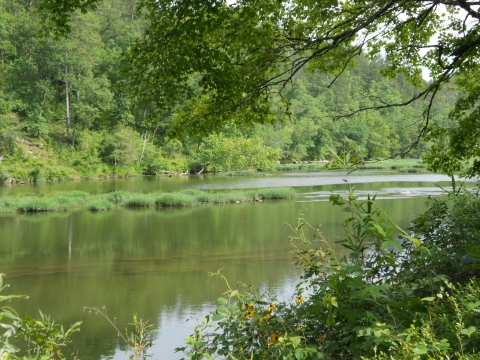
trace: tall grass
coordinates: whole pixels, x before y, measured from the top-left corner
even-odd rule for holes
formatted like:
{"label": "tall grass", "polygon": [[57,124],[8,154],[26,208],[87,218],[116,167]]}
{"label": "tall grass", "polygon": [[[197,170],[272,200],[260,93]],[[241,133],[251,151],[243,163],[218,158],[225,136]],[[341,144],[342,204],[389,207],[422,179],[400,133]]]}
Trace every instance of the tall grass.
{"label": "tall grass", "polygon": [[278,171],[286,171],[305,170],[320,170],[325,168],[325,163],[315,163],[311,164],[307,163],[301,163],[299,164],[279,164],[275,165],[274,169]]}
{"label": "tall grass", "polygon": [[[421,160],[415,159],[401,159],[399,160],[371,161],[368,161],[359,167],[359,169],[366,170],[397,170],[401,172],[416,172],[414,171],[409,171],[412,169],[426,169],[426,165],[421,163]],[[314,163],[312,164],[300,163],[298,164],[281,164],[275,165],[275,170],[280,171],[312,170],[320,170],[325,168],[325,163]]]}
{"label": "tall grass", "polygon": [[12,196],[0,198],[0,212],[35,212],[88,210],[93,211],[104,211],[122,207],[140,207],[144,208],[155,207],[190,207],[205,204],[219,204],[253,202],[262,200],[287,199],[295,196],[295,190],[291,188],[267,188],[254,190],[218,191],[212,192],[190,189],[169,193],[152,193],[142,194],[119,191],[103,194],[91,195],[85,192],[75,191],[58,194],[48,197],[16,197]]}
{"label": "tall grass", "polygon": [[251,171],[229,171],[222,174],[225,176],[251,176],[257,174],[257,172]]}

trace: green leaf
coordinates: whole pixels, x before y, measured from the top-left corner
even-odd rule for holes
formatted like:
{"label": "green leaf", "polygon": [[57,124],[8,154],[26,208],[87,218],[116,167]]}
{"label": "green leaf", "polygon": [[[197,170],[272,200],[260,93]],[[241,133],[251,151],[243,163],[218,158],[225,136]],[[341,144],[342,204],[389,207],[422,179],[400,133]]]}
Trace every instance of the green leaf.
{"label": "green leaf", "polygon": [[221,305],[229,304],[228,303],[228,299],[221,297],[220,296],[217,300],[217,303]]}
{"label": "green leaf", "polygon": [[392,247],[396,250],[398,251],[402,251],[403,249],[402,245],[400,241],[396,239],[391,239],[384,241],[381,246],[383,248],[381,249],[386,249],[390,247]]}
{"label": "green leaf", "polygon": [[222,314],[215,314],[213,317],[213,321],[218,321],[223,319],[226,317]]}
{"label": "green leaf", "polygon": [[468,336],[469,338],[475,331],[476,333],[476,327],[472,326],[468,327],[470,328],[462,329],[460,332],[460,333]]}
{"label": "green leaf", "polygon": [[437,298],[433,297],[427,297],[423,298],[420,300],[425,301],[430,302],[435,300]]}

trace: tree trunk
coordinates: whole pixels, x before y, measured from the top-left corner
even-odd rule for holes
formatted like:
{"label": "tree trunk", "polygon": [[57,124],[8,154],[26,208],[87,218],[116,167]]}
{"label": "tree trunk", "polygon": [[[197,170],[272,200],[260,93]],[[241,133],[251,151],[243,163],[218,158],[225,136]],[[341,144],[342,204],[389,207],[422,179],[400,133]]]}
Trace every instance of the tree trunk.
{"label": "tree trunk", "polygon": [[66,119],[67,135],[67,139],[71,138],[70,137],[70,107],[69,94],[69,90],[68,77],[67,79],[68,73],[68,68],[66,64],[65,66],[65,82],[66,102]]}

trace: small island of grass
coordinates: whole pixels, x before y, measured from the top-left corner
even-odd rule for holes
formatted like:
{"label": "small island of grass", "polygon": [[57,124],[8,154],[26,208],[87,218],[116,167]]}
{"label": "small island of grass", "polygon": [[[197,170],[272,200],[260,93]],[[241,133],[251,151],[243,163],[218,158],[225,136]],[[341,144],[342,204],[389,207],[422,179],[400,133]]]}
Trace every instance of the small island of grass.
{"label": "small island of grass", "polygon": [[0,213],[13,212],[20,212],[75,211],[85,210],[96,211],[104,211],[122,207],[139,208],[155,208],[196,206],[204,204],[220,204],[253,202],[267,200],[292,198],[296,193],[293,188],[266,188],[264,189],[240,190],[231,191],[227,190],[211,192],[193,189],[188,189],[177,192],[132,193],[124,191],[117,191],[101,194],[91,194],[80,191],[74,191],[62,193],[47,197],[26,196],[22,197],[9,196],[0,198]]}

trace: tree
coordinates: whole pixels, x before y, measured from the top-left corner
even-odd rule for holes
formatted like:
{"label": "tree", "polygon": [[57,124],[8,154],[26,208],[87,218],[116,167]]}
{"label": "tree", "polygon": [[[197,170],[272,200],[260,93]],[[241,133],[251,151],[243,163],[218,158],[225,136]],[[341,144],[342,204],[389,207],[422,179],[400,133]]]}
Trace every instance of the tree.
{"label": "tree", "polygon": [[[210,132],[235,117],[241,122],[264,122],[270,109],[269,100],[276,95],[282,96],[286,86],[302,68],[317,69],[334,74],[331,83],[364,51],[372,58],[385,53],[386,63],[384,74],[394,77],[401,72],[405,80],[418,86],[410,98],[391,102],[377,96],[370,106],[338,113],[337,117],[349,116],[360,111],[401,106],[423,99],[427,100],[422,110],[424,121],[416,138],[432,130],[429,123],[435,96],[443,86],[458,78],[457,85],[464,95],[457,105],[456,117],[461,130],[449,131],[454,142],[466,145],[449,149],[447,153],[462,160],[472,156],[472,149],[477,147],[476,125],[475,116],[471,116],[480,97],[478,86],[465,87],[466,79],[474,79],[478,71],[480,14],[476,9],[478,2],[465,0],[391,0],[321,1],[300,0],[294,1],[242,0],[229,4],[221,0],[172,1],[142,0],[138,5],[151,24],[144,36],[133,48],[131,55],[138,91],[156,99],[161,106],[169,106],[173,99],[195,99],[201,96],[204,117],[213,119],[193,128],[197,131]],[[199,75],[200,93],[191,91],[188,81],[193,74]],[[424,69],[428,69],[432,81],[425,84],[421,76]],[[435,168],[445,171],[450,171],[436,163]],[[249,113],[249,118],[240,116]]]}
{"label": "tree", "polygon": [[269,170],[273,169],[275,163],[279,157],[279,150],[264,146],[262,139],[257,137],[246,139],[242,137],[225,138],[221,135],[210,135],[204,142],[199,153],[199,163],[205,166],[209,166],[217,170],[224,170],[228,171],[232,170],[249,169]]}
{"label": "tree", "polygon": [[[365,61],[358,56],[364,52],[371,59],[385,58],[384,74],[417,85],[408,98],[397,99],[384,93],[368,95],[370,101],[356,108],[338,96],[336,119],[372,109],[381,110],[404,106],[420,100],[414,115],[423,114],[423,122],[417,127],[409,127],[410,133],[395,142],[405,150],[406,142],[417,143],[420,136],[426,134],[433,138],[442,138],[429,160],[433,169],[451,173],[476,154],[478,143],[476,115],[480,92],[477,85],[470,82],[478,73],[480,14],[477,0],[329,0],[320,2],[309,0],[280,1],[258,0],[240,0],[233,2],[222,0],[138,0],[138,8],[148,25],[143,37],[130,50],[132,86],[143,103],[154,102],[159,112],[183,107],[196,108],[200,101],[201,111],[173,126],[172,134],[180,135],[186,132],[203,135],[220,129],[232,120],[245,125],[257,123],[275,123],[278,119],[272,113],[271,99],[277,97],[284,101],[285,111],[289,113],[289,106],[284,97],[286,87],[304,67],[330,73],[329,83],[343,89],[349,82],[339,82],[339,77],[352,63]],[[76,8],[83,12],[100,4],[99,0],[39,0],[38,4],[47,29],[57,35],[69,32],[68,24]],[[452,113],[456,126],[431,124],[434,101],[441,88],[454,83],[461,97]],[[480,173],[480,162],[470,169],[469,175]],[[422,77],[423,70],[428,70],[431,80],[426,84]],[[379,81],[373,70],[370,82]]]}

